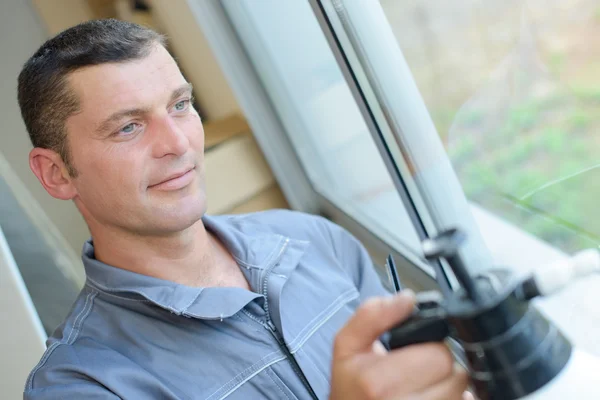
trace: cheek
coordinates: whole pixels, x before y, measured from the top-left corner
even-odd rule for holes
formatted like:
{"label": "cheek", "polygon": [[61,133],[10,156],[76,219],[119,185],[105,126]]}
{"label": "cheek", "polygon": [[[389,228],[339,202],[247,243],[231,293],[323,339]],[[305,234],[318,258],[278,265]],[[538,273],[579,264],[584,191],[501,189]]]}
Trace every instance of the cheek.
{"label": "cheek", "polygon": [[191,145],[194,149],[198,151],[202,151],[204,147],[204,131],[201,119],[195,110],[189,115],[189,117],[185,119],[183,123],[183,127],[187,135]]}
{"label": "cheek", "polygon": [[136,190],[141,186],[140,181],[143,176],[141,172],[141,162],[137,162],[137,158],[135,153],[129,149],[122,149],[105,151],[94,156],[90,155],[86,161],[86,167],[84,172],[88,179],[98,190],[113,191],[112,196],[119,197],[120,193],[126,193],[131,194],[132,190]]}

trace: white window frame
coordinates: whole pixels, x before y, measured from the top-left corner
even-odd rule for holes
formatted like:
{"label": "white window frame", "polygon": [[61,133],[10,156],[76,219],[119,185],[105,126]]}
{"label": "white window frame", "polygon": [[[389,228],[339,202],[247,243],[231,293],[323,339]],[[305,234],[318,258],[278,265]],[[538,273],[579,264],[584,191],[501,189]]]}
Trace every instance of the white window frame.
{"label": "white window frame", "polygon": [[418,290],[436,288],[431,267],[414,255],[398,247],[397,243],[393,243],[369,230],[354,217],[314,190],[287,135],[284,127],[267,94],[253,65],[235,32],[220,0],[187,0],[189,5],[213,52],[253,131],[254,135],[292,208],[301,211],[327,216],[353,233],[369,248],[377,265],[381,267],[387,254],[394,254],[405,284]]}
{"label": "white window frame", "polygon": [[[399,192],[404,197],[405,207],[414,206],[425,234],[430,235],[449,226],[459,226],[469,234],[470,242],[463,254],[471,271],[476,273],[490,266],[510,268],[521,274],[565,258],[566,254],[487,211],[467,201],[404,58],[379,3],[371,0],[309,0],[333,51]],[[379,266],[389,251],[398,258],[400,272],[407,285],[417,290],[435,288],[436,284],[432,277],[432,268],[385,238],[376,235],[355,217],[315,191],[302,168],[292,145],[285,135],[285,131],[251,62],[228,19],[220,0],[187,0],[208,40],[273,170],[287,172],[276,176],[294,209],[324,214],[350,230],[371,250]],[[582,282],[576,282],[557,295],[534,301],[558,326],[569,337],[592,352],[600,351],[587,334],[596,322],[593,317],[584,316],[586,300],[600,281],[600,277],[592,277]],[[406,173],[412,169],[420,172],[413,177]],[[303,185],[288,184],[296,179]],[[298,196],[308,201],[294,201]],[[432,158],[438,163],[431,167]]]}

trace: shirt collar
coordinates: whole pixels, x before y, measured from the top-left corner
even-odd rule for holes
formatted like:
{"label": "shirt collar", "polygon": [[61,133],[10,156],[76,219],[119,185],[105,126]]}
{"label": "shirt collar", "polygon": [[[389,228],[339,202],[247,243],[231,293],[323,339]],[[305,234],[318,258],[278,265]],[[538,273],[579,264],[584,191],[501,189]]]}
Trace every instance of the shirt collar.
{"label": "shirt collar", "polygon": [[[191,287],[111,266],[95,259],[93,242],[90,238],[84,245],[82,257],[88,282],[101,290],[123,295],[134,294],[140,295],[151,302],[174,313],[205,319],[226,318],[236,313],[248,303],[262,295],[239,288],[215,288]],[[241,266],[243,272],[253,288],[258,288],[265,269],[271,265],[286,247],[290,239],[274,233],[259,231],[255,224],[247,224],[233,216],[211,216],[205,215],[202,219],[206,229],[216,234]]]}

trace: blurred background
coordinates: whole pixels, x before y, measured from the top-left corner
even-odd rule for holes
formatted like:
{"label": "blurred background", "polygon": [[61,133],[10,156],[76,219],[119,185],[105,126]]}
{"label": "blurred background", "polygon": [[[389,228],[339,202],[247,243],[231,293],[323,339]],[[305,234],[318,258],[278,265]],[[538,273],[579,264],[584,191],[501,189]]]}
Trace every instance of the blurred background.
{"label": "blurred background", "polygon": [[600,115],[600,42],[596,39],[600,33],[600,3],[595,0],[575,0],[481,1],[459,0],[448,2],[396,1],[383,1],[390,22],[440,135],[446,144],[454,167],[469,199],[500,215],[529,232],[567,251],[598,245],[600,236],[600,220],[588,217],[596,214],[597,197],[600,192],[600,176],[598,163]]}

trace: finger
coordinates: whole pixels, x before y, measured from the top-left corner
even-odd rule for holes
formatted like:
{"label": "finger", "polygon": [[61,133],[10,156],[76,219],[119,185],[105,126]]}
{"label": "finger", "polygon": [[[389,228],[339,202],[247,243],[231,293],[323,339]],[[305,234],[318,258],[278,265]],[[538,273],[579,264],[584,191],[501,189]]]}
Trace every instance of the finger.
{"label": "finger", "polygon": [[414,305],[414,295],[411,291],[405,290],[401,294],[384,298],[377,298],[371,299],[361,306],[347,324],[341,329],[336,337],[334,348],[334,359],[343,359],[364,351],[371,351],[373,343],[382,334],[406,318],[412,313]]}
{"label": "finger", "polygon": [[473,394],[467,391],[463,393],[463,400],[476,400]]}
{"label": "finger", "polygon": [[461,368],[457,367],[449,378],[438,383],[417,394],[407,397],[406,395],[397,397],[393,397],[389,400],[463,400],[463,395],[468,387],[468,374]]}
{"label": "finger", "polygon": [[372,350],[375,354],[383,356],[384,355],[388,353],[388,351],[385,346],[384,346],[380,340],[376,340],[373,344],[372,346]]}
{"label": "finger", "polygon": [[438,343],[429,343],[425,344],[415,345],[391,351],[388,355],[380,358],[369,366],[362,374],[361,378],[372,388],[378,399],[395,394],[417,392],[428,388],[451,377],[454,372],[454,361],[451,353],[445,345]]}

